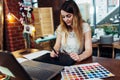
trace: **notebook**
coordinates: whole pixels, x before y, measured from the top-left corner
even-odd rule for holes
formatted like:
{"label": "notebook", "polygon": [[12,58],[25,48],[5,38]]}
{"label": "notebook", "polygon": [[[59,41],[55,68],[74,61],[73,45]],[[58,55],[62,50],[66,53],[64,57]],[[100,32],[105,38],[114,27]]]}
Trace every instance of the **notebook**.
{"label": "notebook", "polygon": [[50,80],[58,74],[60,73],[60,72],[63,68],[63,66],[56,65],[40,62],[38,62],[30,60],[20,63],[22,64],[18,63],[18,62],[13,55],[9,52],[5,51],[6,52],[0,52],[0,66],[3,66],[7,68],[14,74],[15,78],[13,77],[12,76],[11,80]]}

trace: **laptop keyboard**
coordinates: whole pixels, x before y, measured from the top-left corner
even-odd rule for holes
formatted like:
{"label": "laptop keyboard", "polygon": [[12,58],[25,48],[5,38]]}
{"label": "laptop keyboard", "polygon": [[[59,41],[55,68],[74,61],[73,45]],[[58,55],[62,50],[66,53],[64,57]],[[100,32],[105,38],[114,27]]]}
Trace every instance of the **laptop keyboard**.
{"label": "laptop keyboard", "polygon": [[33,67],[25,65],[23,66],[25,70],[26,70],[28,74],[34,78],[36,78],[38,80],[49,80],[50,76],[52,76],[53,73],[54,75],[54,72],[49,70],[42,69],[37,67],[35,67],[31,66]]}
{"label": "laptop keyboard", "polygon": [[33,61],[29,60],[31,61],[26,61],[22,63],[22,65],[28,74],[33,78],[35,78],[35,80],[49,80],[56,76],[59,72],[60,74],[60,72],[63,68],[63,66],[61,66],[50,64],[39,62]]}

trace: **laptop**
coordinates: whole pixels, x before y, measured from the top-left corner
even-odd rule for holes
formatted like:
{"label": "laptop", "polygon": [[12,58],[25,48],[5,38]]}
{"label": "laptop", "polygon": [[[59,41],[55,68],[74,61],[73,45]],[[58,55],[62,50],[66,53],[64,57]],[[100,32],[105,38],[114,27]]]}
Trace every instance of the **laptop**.
{"label": "laptop", "polygon": [[58,74],[60,73],[60,71],[65,67],[61,66],[52,64],[40,62],[30,60],[20,63],[22,64],[18,63],[18,62],[15,58],[10,52],[6,51],[2,52],[0,52],[0,66],[6,67],[7,68],[14,74],[15,78],[12,77],[11,80],[50,80]]}

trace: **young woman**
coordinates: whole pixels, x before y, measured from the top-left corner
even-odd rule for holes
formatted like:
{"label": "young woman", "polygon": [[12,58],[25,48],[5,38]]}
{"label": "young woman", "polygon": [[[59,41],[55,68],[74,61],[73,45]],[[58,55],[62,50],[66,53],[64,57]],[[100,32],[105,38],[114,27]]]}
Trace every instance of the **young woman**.
{"label": "young woman", "polygon": [[92,45],[91,34],[91,30],[89,25],[83,21],[81,14],[78,7],[74,1],[72,0],[69,0],[65,1],[63,5],[61,6],[60,13],[61,11],[60,16],[60,24],[57,29],[56,31],[57,33],[57,37],[56,42],[54,46],[54,48],[57,53],[57,55],[53,50],[50,54],[51,57],[54,58],[58,56],[59,53],[60,55],[59,51],[61,52],[65,52],[65,51],[70,54],[69,55],[74,61],[79,62],[91,56],[92,54]]}

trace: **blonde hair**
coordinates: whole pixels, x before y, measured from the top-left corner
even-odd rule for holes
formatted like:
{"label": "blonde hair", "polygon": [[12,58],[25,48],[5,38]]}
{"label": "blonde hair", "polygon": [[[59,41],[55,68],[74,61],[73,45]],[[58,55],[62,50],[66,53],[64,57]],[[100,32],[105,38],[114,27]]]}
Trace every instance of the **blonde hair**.
{"label": "blonde hair", "polygon": [[[74,31],[77,38],[78,42],[80,45],[81,46],[83,46],[83,30],[82,26],[83,20],[78,7],[74,1],[64,1],[66,2],[62,5],[61,10],[63,10],[69,13],[72,13],[73,15],[73,31]],[[71,29],[69,26],[67,26],[63,20],[61,15],[60,14],[60,18],[61,32],[62,30],[65,34],[65,43],[66,41],[66,40],[68,36],[68,34]]]}

